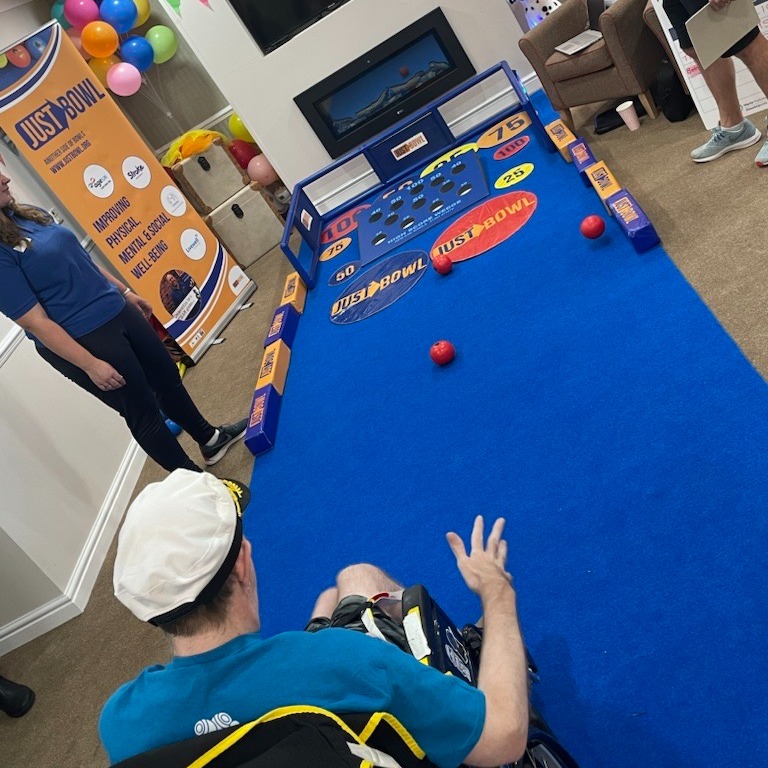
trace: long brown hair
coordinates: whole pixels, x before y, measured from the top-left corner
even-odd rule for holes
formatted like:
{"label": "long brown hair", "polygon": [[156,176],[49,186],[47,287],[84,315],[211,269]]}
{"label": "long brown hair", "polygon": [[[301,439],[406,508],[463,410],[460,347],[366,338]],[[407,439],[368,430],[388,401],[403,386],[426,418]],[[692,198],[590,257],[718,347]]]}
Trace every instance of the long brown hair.
{"label": "long brown hair", "polygon": [[44,225],[52,223],[52,217],[44,211],[34,206],[17,204],[12,198],[10,204],[4,208],[0,210],[0,242],[15,247],[24,239],[24,236],[14,221],[6,214],[11,211],[16,217],[32,221]]}

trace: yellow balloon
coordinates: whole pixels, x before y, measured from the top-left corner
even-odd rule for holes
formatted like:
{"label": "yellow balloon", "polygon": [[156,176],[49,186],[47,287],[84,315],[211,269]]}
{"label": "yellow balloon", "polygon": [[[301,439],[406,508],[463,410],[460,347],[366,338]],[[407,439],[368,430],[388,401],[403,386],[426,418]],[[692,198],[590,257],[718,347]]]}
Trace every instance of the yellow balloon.
{"label": "yellow balloon", "polygon": [[143,25],[149,18],[151,11],[149,0],[133,0],[134,3],[137,9],[137,18],[133,28]]}
{"label": "yellow balloon", "polygon": [[4,68],[7,64],[8,63],[7,56],[4,54],[0,54],[0,68]]}
{"label": "yellow balloon", "polygon": [[233,113],[228,120],[228,126],[230,131],[235,139],[239,139],[251,143],[255,143],[255,139],[251,135],[240,117],[235,113]]}
{"label": "yellow balloon", "polygon": [[91,58],[88,62],[89,66],[102,84],[102,85],[107,86],[106,76],[110,68],[121,61],[118,56],[112,55],[105,58]]}

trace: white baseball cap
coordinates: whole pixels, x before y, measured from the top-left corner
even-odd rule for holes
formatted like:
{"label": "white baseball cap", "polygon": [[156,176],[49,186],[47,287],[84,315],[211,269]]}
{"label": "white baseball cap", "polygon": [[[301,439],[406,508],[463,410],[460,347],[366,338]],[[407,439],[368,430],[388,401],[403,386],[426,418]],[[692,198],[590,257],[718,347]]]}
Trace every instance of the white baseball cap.
{"label": "white baseball cap", "polygon": [[242,539],[242,522],[234,501],[225,485],[214,475],[178,468],[161,482],[150,484],[138,495],[128,510],[118,540],[113,582],[116,597],[139,619],[157,625],[175,620],[214,598],[231,572],[240,550]]}

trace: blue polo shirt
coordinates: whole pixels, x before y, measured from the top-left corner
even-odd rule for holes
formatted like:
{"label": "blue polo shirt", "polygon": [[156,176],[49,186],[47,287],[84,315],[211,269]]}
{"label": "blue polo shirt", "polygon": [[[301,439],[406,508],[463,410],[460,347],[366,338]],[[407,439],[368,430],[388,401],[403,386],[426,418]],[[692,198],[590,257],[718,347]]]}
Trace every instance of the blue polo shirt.
{"label": "blue polo shirt", "polygon": [[42,225],[11,214],[12,218],[29,242],[25,249],[0,243],[0,312],[15,321],[39,303],[50,318],[74,338],[78,338],[96,329],[116,316],[125,307],[125,301],[115,286],[106,280],[70,230],[56,224]]}
{"label": "blue polo shirt", "polygon": [[249,722],[276,708],[293,705],[312,705],[339,713],[384,711],[393,715],[408,730],[433,763],[442,768],[454,768],[460,765],[479,740],[485,720],[485,696],[481,691],[425,665],[390,643],[347,629],[325,629],[319,632],[287,632],[263,640],[257,633],[240,636],[206,653],[173,659],[169,664],[151,666],[116,692],[105,704],[99,724],[101,740],[113,763],[155,748],[238,723]]}

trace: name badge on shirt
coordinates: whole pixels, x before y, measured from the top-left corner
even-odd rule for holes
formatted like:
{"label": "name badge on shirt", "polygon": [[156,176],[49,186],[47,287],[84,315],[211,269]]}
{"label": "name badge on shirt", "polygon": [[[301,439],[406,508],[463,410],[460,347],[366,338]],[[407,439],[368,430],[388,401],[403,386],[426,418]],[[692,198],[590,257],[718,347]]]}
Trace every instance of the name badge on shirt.
{"label": "name badge on shirt", "polygon": [[30,241],[26,239],[22,239],[19,244],[14,246],[14,250],[22,253],[25,252],[30,244]]}

